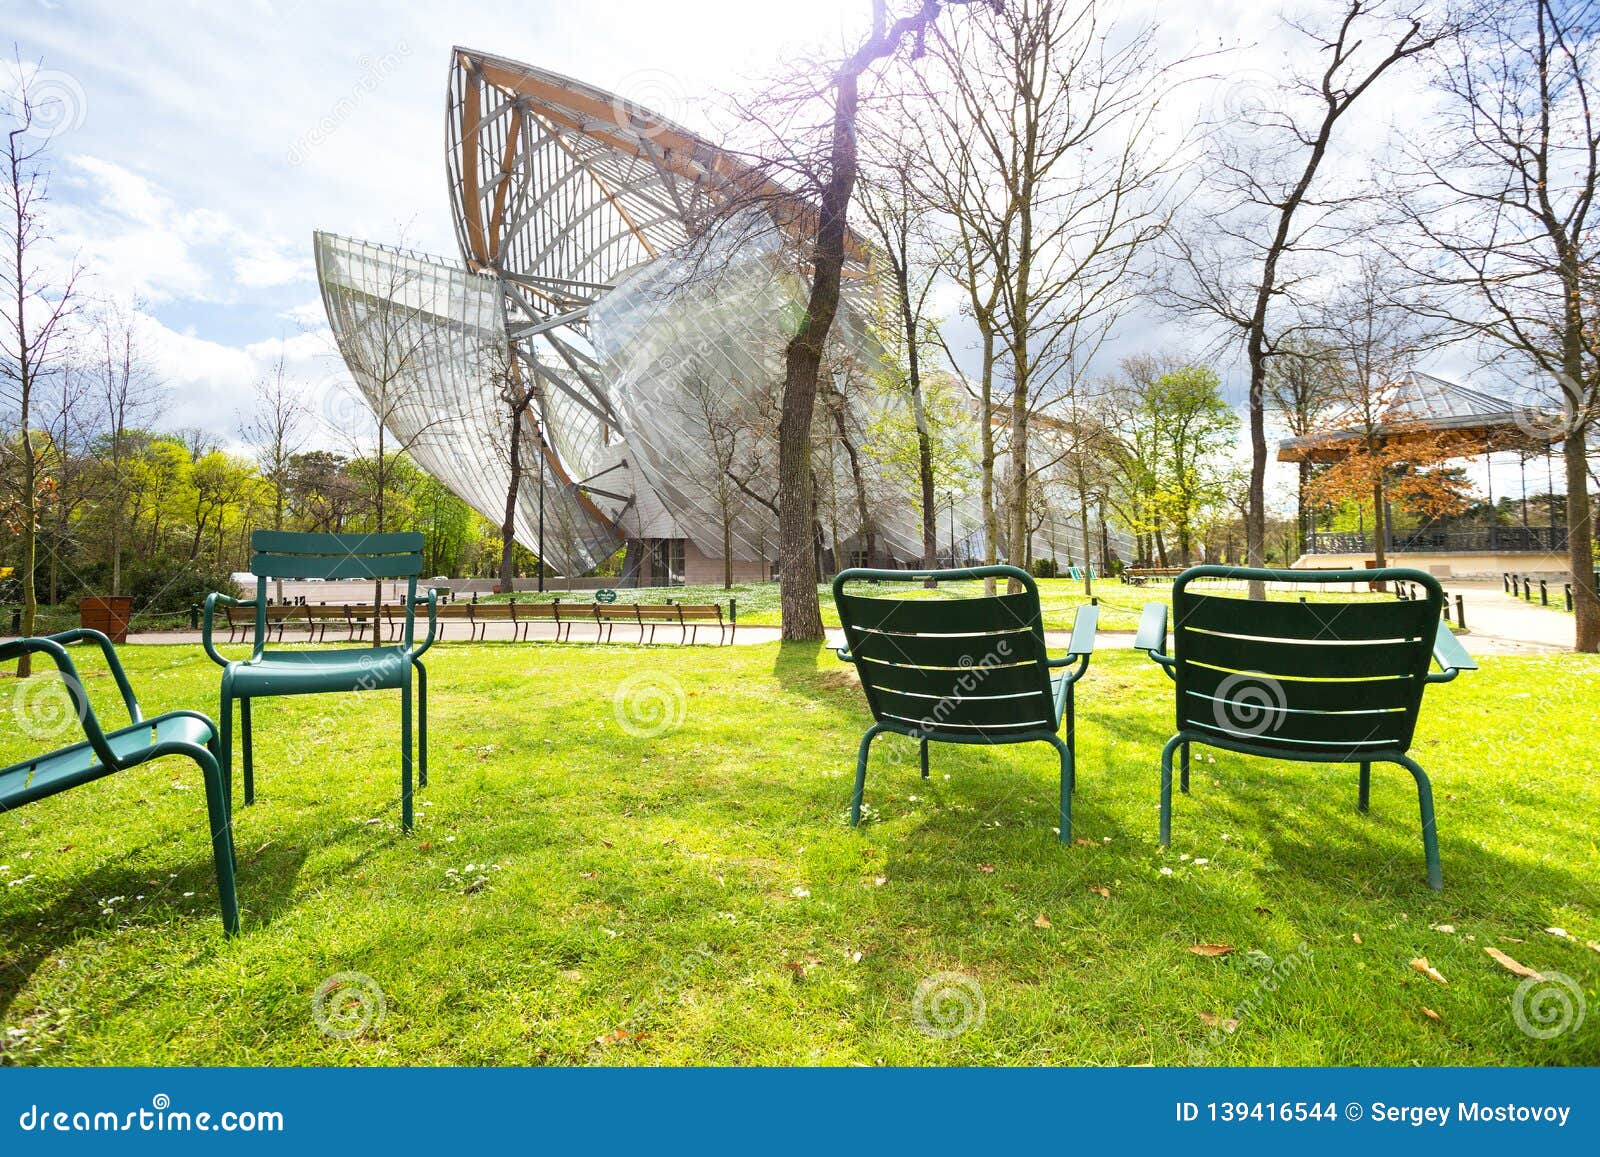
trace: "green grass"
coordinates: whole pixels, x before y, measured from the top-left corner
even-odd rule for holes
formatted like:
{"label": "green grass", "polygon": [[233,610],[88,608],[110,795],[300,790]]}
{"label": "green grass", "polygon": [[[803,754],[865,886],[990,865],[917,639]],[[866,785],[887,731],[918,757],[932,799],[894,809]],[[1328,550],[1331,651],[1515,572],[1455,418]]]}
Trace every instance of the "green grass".
{"label": "green grass", "polygon": [[[672,601],[684,603],[726,603],[730,597],[736,600],[740,625],[781,626],[778,583],[738,584],[726,591],[720,584],[628,589],[617,590],[618,602],[651,605]],[[1135,631],[1143,608],[1147,603],[1169,601],[1171,584],[1150,584],[1144,587],[1128,586],[1112,580],[1094,582],[1094,594],[1101,608],[1100,629],[1111,631]],[[1064,578],[1038,580],[1045,626],[1049,630],[1070,630],[1077,608],[1087,602],[1082,582]],[[970,597],[983,593],[981,581],[944,583],[938,590],[923,590],[912,585],[904,596],[912,598]],[[1271,598],[1349,601],[1353,596],[1345,589],[1330,592],[1312,589],[1309,584],[1303,588],[1272,588]],[[556,600],[586,604],[593,602],[593,591],[548,590],[544,593],[520,592],[514,597],[520,602]],[[829,584],[818,587],[823,620],[827,627],[840,626]],[[480,601],[508,601],[508,596],[480,596]],[[1394,597],[1362,592],[1355,599]]]}
{"label": "green grass", "polygon": [[[1411,778],[1399,768],[1375,768],[1372,814],[1355,812],[1355,770],[1200,754],[1192,796],[1177,799],[1173,848],[1156,847],[1156,758],[1171,715],[1171,683],[1127,649],[1098,654],[1081,689],[1077,847],[1055,842],[1056,759],[1048,747],[934,748],[932,780],[919,780],[911,741],[880,739],[867,786],[873,821],[854,832],[844,822],[856,741],[868,718],[851,674],[818,646],[728,648],[446,644],[432,652],[432,775],[414,835],[399,831],[396,694],[281,699],[257,705],[259,802],[236,815],[244,935],[226,940],[217,915],[198,774],[180,759],[117,775],[0,817],[0,1059],[49,1064],[923,1064],[1596,1064],[1600,1054],[1600,902],[1595,716],[1600,703],[1600,661],[1587,655],[1484,659],[1482,671],[1429,691],[1415,753],[1435,777],[1446,891],[1426,890]],[[1518,1031],[1510,1005],[1520,981],[1487,958],[1486,945],[1577,983],[1590,1007],[1583,1027],[1543,1042]],[[217,671],[188,646],[122,650],[146,707],[215,709]],[[324,1036],[312,1015],[313,996],[328,976],[366,974],[384,991],[385,1015],[353,1040]],[[983,1023],[947,1040],[920,1031],[913,1015],[919,983],[958,972],[982,989]],[[681,723],[647,739],[620,724],[654,706]],[[0,763],[25,754],[30,744],[13,725],[0,737]],[[1422,955],[1450,982],[1440,986],[1410,967]],[[87,680],[110,718],[108,677]],[[1202,943],[1238,949],[1213,959],[1189,951]],[[0,701],[16,710],[15,684],[0,681]],[[1234,1017],[1231,1034],[1206,1021]]]}

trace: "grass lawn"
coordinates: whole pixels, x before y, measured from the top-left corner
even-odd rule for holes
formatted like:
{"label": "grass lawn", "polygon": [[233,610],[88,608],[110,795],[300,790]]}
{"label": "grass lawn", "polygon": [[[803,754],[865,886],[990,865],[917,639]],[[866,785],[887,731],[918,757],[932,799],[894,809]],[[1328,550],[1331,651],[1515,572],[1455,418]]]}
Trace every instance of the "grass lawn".
{"label": "grass lawn", "polygon": [[[738,622],[743,625],[778,627],[781,623],[778,583],[738,584],[728,591],[719,584],[618,590],[618,602],[651,605],[672,601],[684,603],[726,603],[730,597],[737,600]],[[1152,583],[1144,587],[1127,586],[1114,579],[1094,582],[1094,594],[1101,608],[1099,627],[1106,631],[1135,631],[1143,608],[1148,602],[1165,602],[1170,599],[1171,585]],[[1051,630],[1070,630],[1076,609],[1087,602],[1081,581],[1063,578],[1038,580],[1045,626]],[[982,593],[982,581],[945,583],[937,590],[924,591],[909,583],[905,598],[971,597]],[[1323,591],[1309,585],[1300,588],[1274,587],[1268,593],[1272,598],[1351,601],[1349,590]],[[515,596],[519,602],[560,600],[584,604],[593,602],[592,590],[520,592]],[[819,600],[825,625],[832,628],[840,625],[829,585],[819,585]],[[1392,599],[1394,595],[1359,593],[1355,598]],[[480,601],[507,601],[512,596],[480,596]]]}
{"label": "grass lawn", "polygon": [[[124,773],[0,817],[0,1061],[59,1064],[736,1064],[1594,1064],[1600,1061],[1600,778],[1595,775],[1600,662],[1589,656],[1488,658],[1481,672],[1428,691],[1415,755],[1434,773],[1446,891],[1427,891],[1412,780],[1401,768],[1375,767],[1372,814],[1357,814],[1355,771],[1197,753],[1194,795],[1177,798],[1173,848],[1157,849],[1157,757],[1171,711],[1170,683],[1130,650],[1100,653],[1081,686],[1076,847],[1055,841],[1056,757],[1048,747],[934,748],[932,780],[918,779],[914,744],[889,735],[877,744],[867,792],[874,820],[853,832],[845,822],[856,741],[868,718],[851,674],[817,646],[726,648],[447,643],[431,653],[433,760],[414,835],[398,830],[397,695],[286,698],[257,705],[259,802],[236,815],[244,935],[226,940],[217,913],[199,775],[179,759]],[[191,646],[123,649],[146,709],[215,708],[218,672]],[[1571,978],[1590,1007],[1583,1025],[1544,1041],[1519,1031],[1512,1009],[1520,981],[1484,953],[1492,945],[1529,967]],[[325,1036],[312,1013],[318,986],[337,973],[362,973],[382,989],[384,1012],[358,1037]],[[968,1031],[941,1037],[919,1029],[919,986],[932,983],[969,1001]],[[961,1005],[924,992],[923,1022],[960,1025]],[[0,763],[25,755],[29,744],[12,725],[0,737]],[[110,678],[96,673],[90,689],[112,719]],[[1421,956],[1449,982],[1441,985],[1410,965]]]}

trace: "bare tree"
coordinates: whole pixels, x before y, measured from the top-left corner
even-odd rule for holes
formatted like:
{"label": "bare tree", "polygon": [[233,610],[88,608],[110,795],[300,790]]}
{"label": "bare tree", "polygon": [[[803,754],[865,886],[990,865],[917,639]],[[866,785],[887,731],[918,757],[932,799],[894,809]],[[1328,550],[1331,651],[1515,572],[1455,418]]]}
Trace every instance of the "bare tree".
{"label": "bare tree", "polygon": [[1600,177],[1600,76],[1600,7],[1589,0],[1571,4],[1545,0],[1477,0],[1471,24],[1437,74],[1436,85],[1445,98],[1445,118],[1409,147],[1413,171],[1398,184],[1399,203],[1432,258],[1423,262],[1401,253],[1409,265],[1435,285],[1459,291],[1440,313],[1537,372],[1552,386],[1563,418],[1548,432],[1562,439],[1567,497],[1567,538],[1579,651],[1600,651],[1600,601],[1594,583],[1592,523],[1588,473],[1589,436],[1600,407],[1600,323],[1596,322],[1595,270],[1600,267],[1600,221],[1596,217],[1596,192]]}
{"label": "bare tree", "polygon": [[99,400],[101,404],[110,510],[107,543],[111,574],[111,594],[121,594],[122,566],[129,529],[137,522],[126,511],[129,471],[137,456],[140,427],[158,411],[162,386],[152,371],[140,340],[138,302],[105,304],[96,312],[94,323]]}
{"label": "bare tree", "polygon": [[[4,401],[16,412],[20,461],[13,502],[19,539],[22,598],[21,633],[32,636],[38,607],[35,575],[41,487],[47,485],[35,450],[33,421],[36,393],[64,356],[68,324],[77,307],[77,265],[60,274],[40,264],[40,251],[48,241],[43,214],[48,194],[48,174],[43,161],[49,134],[36,129],[36,122],[48,123],[49,117],[32,89],[35,72],[24,68],[18,58],[19,87],[6,98],[6,113],[11,125],[5,138],[3,190],[0,194],[0,237],[4,237],[6,262],[0,277],[6,300],[0,308],[0,382],[4,382]],[[31,657],[25,653],[17,661],[18,678],[31,674]]]}
{"label": "bare tree", "polygon": [[887,258],[893,289],[891,297],[896,316],[897,340],[889,344],[904,354],[905,383],[916,431],[923,553],[922,566],[931,570],[937,566],[937,538],[933,452],[922,385],[922,355],[926,307],[938,266],[920,242],[920,208],[926,204],[915,192],[918,167],[913,157],[902,148],[887,162],[871,169],[863,200],[864,214]]}
{"label": "bare tree", "polygon": [[789,641],[821,640],[825,635],[818,600],[814,526],[815,500],[811,458],[812,428],[825,345],[839,307],[841,279],[846,258],[847,220],[858,172],[857,123],[862,78],[881,61],[897,54],[908,40],[914,41],[913,56],[920,54],[928,30],[948,0],[922,0],[914,11],[891,22],[886,0],[873,0],[872,28],[865,41],[838,66],[830,80],[833,111],[825,174],[818,203],[816,229],[810,248],[811,283],[803,320],[785,349],[785,370],[778,467],[782,634]]}
{"label": "bare tree", "polygon": [[[294,459],[304,450],[307,443],[306,425],[308,413],[304,398],[286,378],[284,357],[281,351],[271,374],[255,384],[256,410],[242,425],[241,435],[254,452],[262,474],[272,488],[273,529],[283,531]],[[283,579],[276,579],[276,599],[281,604],[284,600]]]}
{"label": "bare tree", "polygon": [[[1428,22],[1423,0],[1343,0],[1341,16],[1328,31],[1290,21],[1305,45],[1302,58],[1320,60],[1320,72],[1286,78],[1276,100],[1230,112],[1239,128],[1234,135],[1215,130],[1210,166],[1188,222],[1170,234],[1171,273],[1164,286],[1168,300],[1181,312],[1219,322],[1228,338],[1243,342],[1250,373],[1248,400],[1251,458],[1246,525],[1247,564],[1264,566],[1266,523],[1265,473],[1268,458],[1265,428],[1267,368],[1281,341],[1297,331],[1279,312],[1298,303],[1309,271],[1302,259],[1314,254],[1321,263],[1353,193],[1318,185],[1341,122],[1385,74],[1404,62],[1432,51],[1450,30]],[[1252,584],[1251,597],[1265,597],[1260,584]]]}
{"label": "bare tree", "polygon": [[[1277,416],[1292,438],[1306,439],[1322,426],[1327,408],[1335,398],[1340,370],[1338,353],[1325,341],[1308,337],[1288,339],[1279,344],[1277,354],[1269,364],[1264,390],[1266,407]],[[1296,504],[1299,552],[1305,553],[1312,528],[1306,492],[1313,465],[1309,455],[1303,455],[1297,465]]]}

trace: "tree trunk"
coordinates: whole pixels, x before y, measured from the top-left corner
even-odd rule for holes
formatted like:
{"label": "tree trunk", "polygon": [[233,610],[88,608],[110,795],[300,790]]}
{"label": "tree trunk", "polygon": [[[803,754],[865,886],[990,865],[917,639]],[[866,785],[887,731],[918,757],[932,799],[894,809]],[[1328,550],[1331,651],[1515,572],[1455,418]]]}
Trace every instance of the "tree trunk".
{"label": "tree trunk", "polygon": [[[994,470],[996,453],[993,429],[993,405],[992,398],[995,338],[990,326],[982,325],[982,359],[980,393],[981,461],[981,494],[984,546],[984,565],[993,566],[997,561],[998,519],[995,504]],[[985,580],[985,594],[991,596],[995,595],[995,583],[992,577]]]}
{"label": "tree trunk", "polygon": [[1568,436],[1563,447],[1567,492],[1568,559],[1571,572],[1575,617],[1575,650],[1584,653],[1600,652],[1600,604],[1594,579],[1593,524],[1590,514],[1587,471],[1587,431],[1580,426]]}
{"label": "tree trunk", "polygon": [[509,455],[510,476],[501,529],[501,555],[499,569],[499,580],[502,590],[510,594],[514,589],[515,514],[522,473],[520,451],[520,411],[513,410]]}

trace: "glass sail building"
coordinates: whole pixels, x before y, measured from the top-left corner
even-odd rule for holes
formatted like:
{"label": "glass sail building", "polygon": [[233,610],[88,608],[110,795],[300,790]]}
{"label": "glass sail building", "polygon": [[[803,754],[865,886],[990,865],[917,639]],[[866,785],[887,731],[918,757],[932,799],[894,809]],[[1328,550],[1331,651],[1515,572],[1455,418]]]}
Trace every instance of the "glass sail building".
{"label": "glass sail building", "polygon": [[[450,70],[446,116],[446,166],[459,258],[439,258],[319,232],[315,239],[317,268],[330,325],[354,381],[395,444],[479,512],[499,525],[511,498],[517,539],[563,574],[582,574],[626,544],[625,582],[720,581],[726,557],[740,581],[768,578],[777,552],[775,431],[784,349],[805,304],[802,227],[810,207],[740,160],[664,117],[590,85],[489,54],[456,48]],[[818,539],[825,563],[910,564],[922,551],[913,495],[871,452],[872,435],[906,403],[893,391],[869,386],[883,361],[871,324],[879,292],[873,248],[850,236],[842,308],[830,342],[817,421]],[[940,508],[940,555],[978,557],[981,521],[973,499]],[[1034,552],[1063,558],[1062,545],[1082,542],[1077,526],[1046,519]],[[521,469],[512,495],[513,456]]]}

